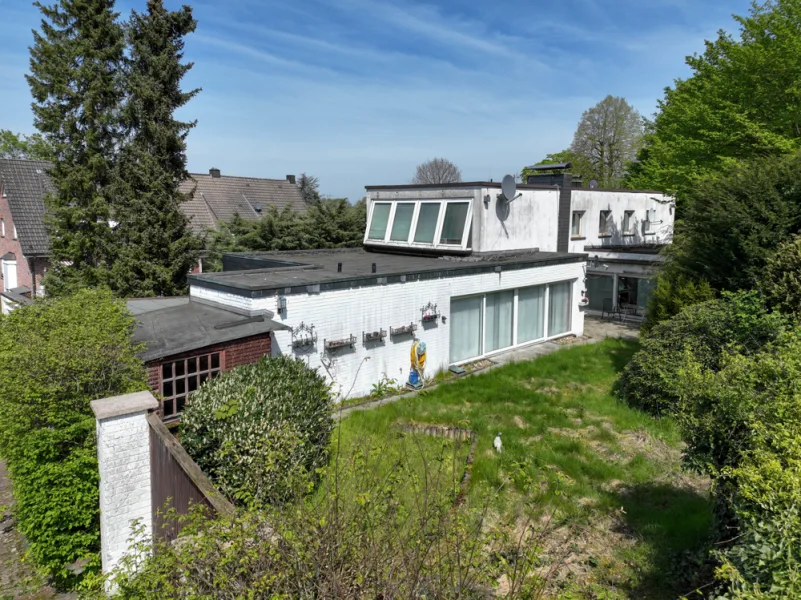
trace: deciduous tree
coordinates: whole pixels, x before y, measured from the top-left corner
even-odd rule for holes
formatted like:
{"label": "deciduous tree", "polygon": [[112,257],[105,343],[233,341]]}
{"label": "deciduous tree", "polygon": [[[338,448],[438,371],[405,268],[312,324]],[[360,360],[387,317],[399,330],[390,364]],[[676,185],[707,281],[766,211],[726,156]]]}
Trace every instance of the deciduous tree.
{"label": "deciduous tree", "polygon": [[609,95],[596,105],[584,112],[576,130],[570,150],[580,164],[582,175],[596,178],[601,187],[616,187],[622,184],[628,163],[634,159],[642,144],[642,120],[640,114],[623,98]]}
{"label": "deciduous tree", "polygon": [[432,184],[455,183],[461,182],[461,171],[454,163],[444,158],[434,158],[421,164],[416,167],[416,171],[411,183],[414,184]]}
{"label": "deciduous tree", "polygon": [[27,136],[22,134],[17,134],[9,130],[4,130],[0,129],[0,158],[5,159],[51,160],[53,157],[53,150],[48,142],[38,133]]}

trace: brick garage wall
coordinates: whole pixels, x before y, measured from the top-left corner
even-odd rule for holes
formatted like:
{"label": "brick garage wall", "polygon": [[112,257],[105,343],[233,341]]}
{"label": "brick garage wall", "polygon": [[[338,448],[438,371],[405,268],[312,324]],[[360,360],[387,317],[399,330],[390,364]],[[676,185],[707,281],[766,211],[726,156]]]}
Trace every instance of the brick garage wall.
{"label": "brick garage wall", "polygon": [[160,393],[161,378],[160,373],[162,364],[189,357],[221,352],[221,360],[222,370],[226,371],[241,365],[250,364],[257,361],[263,356],[271,354],[271,333],[266,333],[206,347],[183,353],[164,357],[155,361],[148,362],[146,366],[148,371],[148,383],[155,393]]}

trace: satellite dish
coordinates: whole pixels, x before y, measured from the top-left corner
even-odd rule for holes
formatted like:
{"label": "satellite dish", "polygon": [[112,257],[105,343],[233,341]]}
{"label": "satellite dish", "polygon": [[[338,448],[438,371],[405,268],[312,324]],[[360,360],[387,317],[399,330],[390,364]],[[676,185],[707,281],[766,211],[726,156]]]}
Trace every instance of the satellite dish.
{"label": "satellite dish", "polygon": [[597,189],[598,187],[598,183],[597,179],[591,179],[589,183],[589,187],[592,189]]}
{"label": "satellite dish", "polygon": [[505,175],[502,181],[502,193],[504,197],[507,201],[511,201],[515,199],[516,189],[516,183],[514,175]]}

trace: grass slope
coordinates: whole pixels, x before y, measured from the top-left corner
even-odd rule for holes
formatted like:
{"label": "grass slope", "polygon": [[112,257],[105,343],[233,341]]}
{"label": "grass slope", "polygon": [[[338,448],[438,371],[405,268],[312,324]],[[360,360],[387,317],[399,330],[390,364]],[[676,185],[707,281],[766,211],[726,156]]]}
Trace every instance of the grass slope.
{"label": "grass slope", "polygon": [[[712,518],[705,481],[680,471],[681,442],[675,425],[668,419],[657,420],[617,401],[611,392],[619,373],[637,349],[637,343],[611,339],[601,343],[570,348],[527,362],[512,364],[457,381],[377,409],[351,415],[342,422],[337,436],[345,453],[369,439],[389,440],[396,436],[392,424],[416,423],[450,425],[474,430],[479,436],[472,476],[471,493],[498,488],[495,510],[506,515],[535,511],[556,515],[543,552],[546,563],[550,552],[570,548],[557,584],[562,593],[591,598],[672,598],[689,591],[692,551],[703,544]],[[492,448],[493,438],[501,432],[504,451],[499,455]],[[522,500],[536,491],[536,508]]]}

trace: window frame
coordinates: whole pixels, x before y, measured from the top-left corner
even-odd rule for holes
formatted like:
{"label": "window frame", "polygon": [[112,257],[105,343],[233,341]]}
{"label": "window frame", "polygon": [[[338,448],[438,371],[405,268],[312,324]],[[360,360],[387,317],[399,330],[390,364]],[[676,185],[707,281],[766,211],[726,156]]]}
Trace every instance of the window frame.
{"label": "window frame", "polygon": [[645,219],[643,223],[643,235],[655,235],[656,231],[654,230],[653,225],[656,221],[651,221],[651,216],[656,217],[656,209],[646,209],[646,215]]}
{"label": "window frame", "polygon": [[[611,231],[610,231],[612,223],[612,210],[599,210],[599,222],[598,237],[611,237],[612,235]],[[605,225],[605,229],[601,229],[601,222],[603,218]],[[604,220],[604,215],[607,217]]]}
{"label": "window frame", "polygon": [[632,210],[624,210],[623,227],[623,236],[632,236],[636,234],[636,229],[634,221],[636,213],[636,211]]}
{"label": "window frame", "polygon": [[[571,239],[586,239],[585,233],[585,229],[584,220],[586,212],[585,210],[576,210],[571,212]],[[578,216],[578,225],[579,225],[577,233],[573,233],[573,229],[574,219]]]}
{"label": "window frame", "polygon": [[[178,411],[178,397],[184,397],[184,407],[189,400],[192,394],[208,380],[218,377],[224,370],[225,351],[221,350],[195,354],[178,359],[164,361],[158,364],[159,384],[159,398],[160,410],[163,421],[172,421],[180,418],[182,411]],[[194,376],[199,380],[194,390],[189,391],[189,379]],[[182,375],[176,375],[176,367],[177,363],[183,363],[183,371]],[[188,361],[195,361],[196,370],[190,373]],[[170,395],[165,394],[165,384],[171,384],[172,391]],[[207,358],[207,369],[201,369],[201,358]],[[177,381],[183,381],[183,392],[178,392]],[[170,377],[164,377],[166,365],[170,365]],[[218,355],[217,367],[213,367],[213,355]],[[167,402],[172,407],[171,412],[167,414]],[[201,375],[207,376],[201,383],[200,379]]]}
{"label": "window frame", "polygon": [[5,226],[5,220],[4,218],[0,218],[0,238],[5,238],[6,233]]}
{"label": "window frame", "polygon": [[[394,199],[390,200],[380,199],[371,200],[369,218],[365,227],[364,244],[376,244],[399,247],[457,250],[471,250],[472,244],[473,204],[473,198],[438,199],[434,198],[421,198],[419,199]],[[450,204],[460,204],[467,204],[467,211],[464,228],[462,233],[460,244],[445,244],[440,241],[446,213]],[[439,209],[434,233],[433,242],[414,242],[422,204],[439,204]],[[391,234],[395,219],[398,204],[415,204],[409,234],[406,241],[391,240]],[[369,233],[373,218],[374,208],[377,204],[386,204],[390,204],[390,211],[386,230],[383,239],[370,238]]]}
{"label": "window frame", "polygon": [[15,224],[12,224],[12,240],[17,240],[18,238],[17,229]]}
{"label": "window frame", "polygon": [[[476,294],[468,294],[451,297],[449,301],[481,297],[480,355],[449,363],[453,365],[461,365],[502,353],[511,350],[528,346],[571,335],[574,323],[575,284],[577,279],[573,278],[518,286],[513,288],[496,289]],[[487,296],[496,293],[513,291],[512,328],[512,345],[487,352],[486,340],[487,330]],[[535,288],[541,286],[544,290],[544,304],[542,314],[542,337],[524,342],[519,342],[519,293],[521,289]],[[551,304],[551,287],[559,284],[569,284],[568,313],[568,329],[564,332],[552,335],[549,329],[549,319]],[[450,334],[448,352],[450,361]]]}

